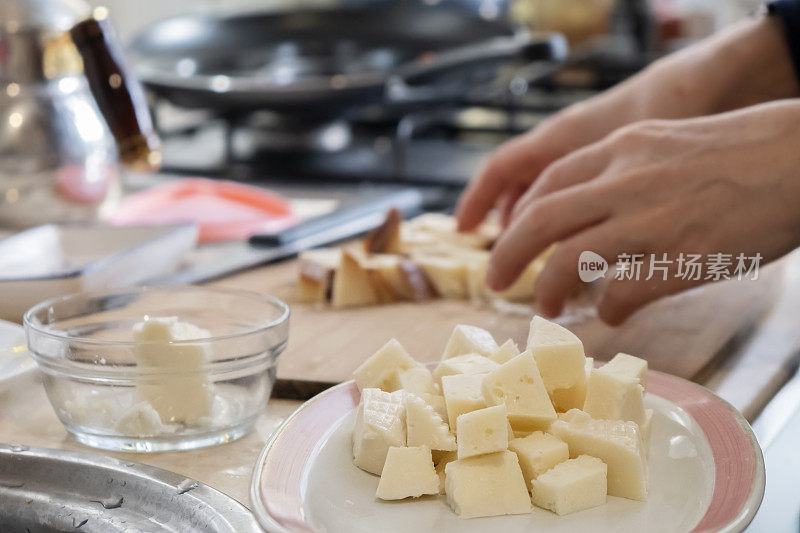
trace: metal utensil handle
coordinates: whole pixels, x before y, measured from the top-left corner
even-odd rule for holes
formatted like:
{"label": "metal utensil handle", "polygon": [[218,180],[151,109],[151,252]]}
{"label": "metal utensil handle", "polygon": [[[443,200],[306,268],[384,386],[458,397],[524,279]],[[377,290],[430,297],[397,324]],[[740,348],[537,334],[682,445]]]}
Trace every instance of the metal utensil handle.
{"label": "metal utensil handle", "polygon": [[85,75],[89,82],[90,88],[119,148],[120,158],[124,164],[143,169],[154,169],[160,162],[158,151],[159,141],[155,132],[144,92],[139,82],[127,69],[122,59],[122,53],[108,21],[89,18],[75,25],[70,31],[70,35],[83,61]]}
{"label": "metal utensil handle", "polygon": [[395,76],[401,79],[408,85],[419,85],[428,84],[454,72],[467,71],[483,65],[494,65],[516,58],[530,62],[537,61],[562,62],[568,57],[568,46],[563,36],[556,33],[547,33],[537,34],[524,33],[509,37],[504,37],[430,54],[405,65],[395,72]]}

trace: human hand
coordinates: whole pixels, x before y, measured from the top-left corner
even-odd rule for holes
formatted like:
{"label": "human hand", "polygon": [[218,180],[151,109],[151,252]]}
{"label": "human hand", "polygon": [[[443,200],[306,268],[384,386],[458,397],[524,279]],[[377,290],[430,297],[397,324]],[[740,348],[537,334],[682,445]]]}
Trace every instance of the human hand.
{"label": "human hand", "polygon": [[618,128],[641,120],[686,118],[720,112],[794,95],[798,92],[797,83],[778,21],[767,18],[746,21],[706,41],[660,60],[644,71],[616,87],[598,96],[570,107],[548,119],[532,131],[503,145],[492,154],[460,199],[456,213],[461,231],[472,230],[494,206],[498,208],[504,225],[508,223],[513,207],[524,192],[551,163],[572,152],[596,142]]}
{"label": "human hand", "polygon": [[582,250],[592,250],[613,263],[620,254],[667,255],[673,262],[668,276],[635,280],[610,279],[604,287],[597,307],[602,320],[617,325],[646,303],[707,281],[675,277],[675,259],[682,253],[709,255],[716,253],[760,255],[767,261],[778,258],[800,244],[800,131],[796,126],[800,120],[800,101],[787,100],[709,117],[678,120],[644,121],[622,128],[602,140],[574,152],[550,166],[516,204],[510,225],[494,246],[486,282],[497,291],[509,286],[529,262],[554,243],[558,243],[536,285],[537,302],[543,315],[558,315],[565,299],[579,287],[578,260]]}

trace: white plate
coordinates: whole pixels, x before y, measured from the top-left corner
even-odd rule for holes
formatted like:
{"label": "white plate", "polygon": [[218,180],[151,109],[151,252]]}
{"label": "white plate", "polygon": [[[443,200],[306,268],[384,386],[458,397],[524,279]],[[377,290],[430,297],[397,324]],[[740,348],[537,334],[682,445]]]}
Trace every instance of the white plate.
{"label": "white plate", "polygon": [[17,324],[0,320],[0,381],[17,375],[34,367],[34,362],[30,356],[27,349],[25,332],[23,327]]}
{"label": "white plate", "polygon": [[304,404],[270,439],[257,463],[251,487],[251,504],[262,526],[269,531],[380,532],[471,532],[496,530],[505,533],[540,531],[571,532],[578,531],[613,532],[740,531],[751,521],[763,497],[765,477],[762,453],[747,422],[728,404],[700,386],[666,374],[650,372],[646,404],[655,410],[649,465],[651,474],[649,499],[644,503],[609,496],[607,505],[562,517],[541,509],[522,515],[462,520],[449,510],[443,496],[395,502],[381,502],[374,497],[378,479],[352,465],[351,434],[359,393],[352,381],[331,389]]}

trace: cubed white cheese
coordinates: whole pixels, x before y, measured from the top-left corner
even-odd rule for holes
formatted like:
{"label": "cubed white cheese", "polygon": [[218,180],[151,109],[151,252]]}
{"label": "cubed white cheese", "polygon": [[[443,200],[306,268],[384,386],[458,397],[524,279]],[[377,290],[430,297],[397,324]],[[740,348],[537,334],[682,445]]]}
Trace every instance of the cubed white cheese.
{"label": "cubed white cheese", "polygon": [[448,463],[445,468],[445,489],[448,504],[462,518],[469,518],[528,513],[531,509],[531,500],[516,456],[513,452],[503,451],[496,453],[462,459]]}
{"label": "cubed white cheese", "polygon": [[457,325],[452,332],[441,359],[443,360],[465,354],[476,353],[485,357],[488,357],[498,349],[497,343],[489,332],[481,328],[475,326],[461,325]]}
{"label": "cubed white cheese", "polygon": [[457,450],[459,459],[507,450],[509,441],[508,430],[508,420],[505,405],[499,405],[473,411],[458,416],[457,431]]}
{"label": "cubed white cheese", "polygon": [[558,464],[569,459],[569,450],[567,444],[551,434],[540,431],[536,431],[523,438],[515,438],[510,441],[508,448],[517,454],[521,468],[529,490],[531,489],[531,481],[535,479]]}
{"label": "cubed white cheese", "polygon": [[534,356],[543,381],[548,392],[556,389],[569,388],[579,384],[585,380],[585,358],[583,344],[573,333],[559,325],[535,315],[531,322],[527,347]]}
{"label": "cubed white cheese", "polygon": [[600,369],[606,372],[610,372],[620,374],[638,379],[641,385],[646,389],[647,383],[648,362],[643,359],[623,353],[618,353],[605,365]]}
{"label": "cubed white cheese", "polygon": [[629,421],[635,422],[641,427],[645,421],[644,398],[644,389],[639,383],[639,379],[621,374],[596,369],[591,372],[588,382],[583,411],[596,419],[607,419]]}
{"label": "cubed white cheese", "polygon": [[153,436],[161,434],[167,431],[168,427],[163,424],[158,413],[146,402],[140,402],[125,410],[117,422],[115,427],[116,431],[123,435],[136,437]]}
{"label": "cubed white cheese", "polygon": [[519,348],[512,339],[508,339],[505,343],[501,345],[498,349],[489,356],[489,358],[499,364],[505,363],[514,357],[520,354]]}
{"label": "cubed white cheese", "polygon": [[407,446],[427,446],[432,449],[439,450],[451,451],[456,449],[456,441],[451,433],[448,425],[431,406],[422,399],[412,394],[406,394],[405,405],[407,429]]}
{"label": "cubed white cheese", "polygon": [[423,495],[439,493],[439,478],[435,470],[430,449],[424,446],[414,447],[393,447],[389,448],[376,493],[377,497],[384,500],[397,500],[411,497],[415,498]]}
{"label": "cubed white cheese", "polygon": [[[210,346],[201,339],[210,337],[210,332],[187,322],[180,322],[177,317],[151,317],[134,325],[133,335],[136,346],[135,351],[138,369],[146,374],[158,374],[157,380],[148,376],[137,384],[137,391],[140,399],[148,403],[159,415],[163,423],[180,423],[193,426],[210,415],[213,398],[213,387],[208,377],[208,366],[211,357]],[[198,340],[196,343],[185,342]]]}
{"label": "cubed white cheese", "polygon": [[446,406],[446,402],[444,396],[440,394],[428,394],[424,393],[419,396],[436,411],[443,420],[448,421],[448,415]]}
{"label": "cubed white cheese", "polygon": [[508,417],[514,430],[525,430],[544,429],[556,418],[556,414],[543,383],[535,361],[530,351],[525,351],[486,375],[482,384],[483,395],[488,405],[496,405],[505,404],[508,412]]}
{"label": "cubed white cheese", "polygon": [[486,374],[499,366],[497,363],[489,359],[478,354],[466,354],[450,358],[442,361],[434,371],[433,376],[436,382],[440,384],[443,376],[459,374]]}
{"label": "cubed white cheese", "polygon": [[457,432],[457,417],[463,414],[486,407],[486,403],[482,391],[483,375],[459,374],[442,377],[442,387],[446,403],[449,424],[452,432]]}
{"label": "cubed white cheese", "polygon": [[585,363],[585,368],[586,380],[580,382],[569,388],[561,388],[550,391],[550,397],[557,412],[565,412],[573,408],[582,409],[584,405],[586,394],[586,387],[590,373],[594,368],[594,359],[587,357]]}
{"label": "cubed white cheese", "polygon": [[389,448],[393,446],[406,446],[405,400],[406,394],[402,391],[389,393],[376,388],[366,388],[361,391],[361,398],[357,411],[353,437],[353,446],[354,464],[365,471],[380,475],[383,468]]}
{"label": "cubed white cheese", "polygon": [[398,380],[399,388],[417,396],[421,396],[424,394],[436,394],[433,378],[430,371],[426,368],[422,366],[418,366],[407,370],[400,370],[398,373]]}
{"label": "cubed white cheese", "polygon": [[415,254],[410,258],[420,267],[431,282],[437,293],[443,297],[457,299],[468,297],[467,289],[466,268],[464,262],[454,257],[439,256],[430,254]]}
{"label": "cubed white cheese", "polygon": [[354,379],[360,390],[367,388],[379,388],[387,392],[392,392],[400,388],[398,372],[411,369],[420,366],[396,339],[392,339],[359,366],[354,372]]}
{"label": "cubed white cheese", "polygon": [[567,443],[571,456],[588,455],[601,459],[608,467],[608,494],[636,500],[645,501],[647,494],[647,474],[646,455],[642,448],[642,440],[637,423],[614,420],[594,420],[587,413],[574,409],[560,416],[560,419],[552,424],[549,431],[554,435]]}
{"label": "cubed white cheese", "polygon": [[599,459],[585,454],[557,465],[551,470],[541,475],[533,481],[533,503],[538,506],[552,511],[559,515],[564,515],[606,504],[607,466]]}
{"label": "cubed white cheese", "polygon": [[360,265],[357,252],[349,250],[343,250],[340,265],[335,274],[333,284],[331,302],[334,307],[343,307],[376,304],[380,302],[380,295],[373,285],[367,270]]}

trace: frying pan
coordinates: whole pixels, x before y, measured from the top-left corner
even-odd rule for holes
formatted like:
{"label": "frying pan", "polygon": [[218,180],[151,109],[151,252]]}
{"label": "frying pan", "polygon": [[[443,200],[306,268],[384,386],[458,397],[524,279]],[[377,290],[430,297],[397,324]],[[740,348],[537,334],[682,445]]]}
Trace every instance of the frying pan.
{"label": "frying pan", "polygon": [[130,58],[146,87],[177,105],[229,111],[263,109],[305,115],[339,115],[349,108],[372,104],[396,105],[448,99],[464,94],[472,82],[491,79],[499,65],[513,61],[559,61],[565,58],[567,47],[561,35],[518,33],[505,22],[487,20],[450,9],[399,2],[365,6],[266,12],[225,17],[184,16],[157,22],[135,37],[129,48]]}

